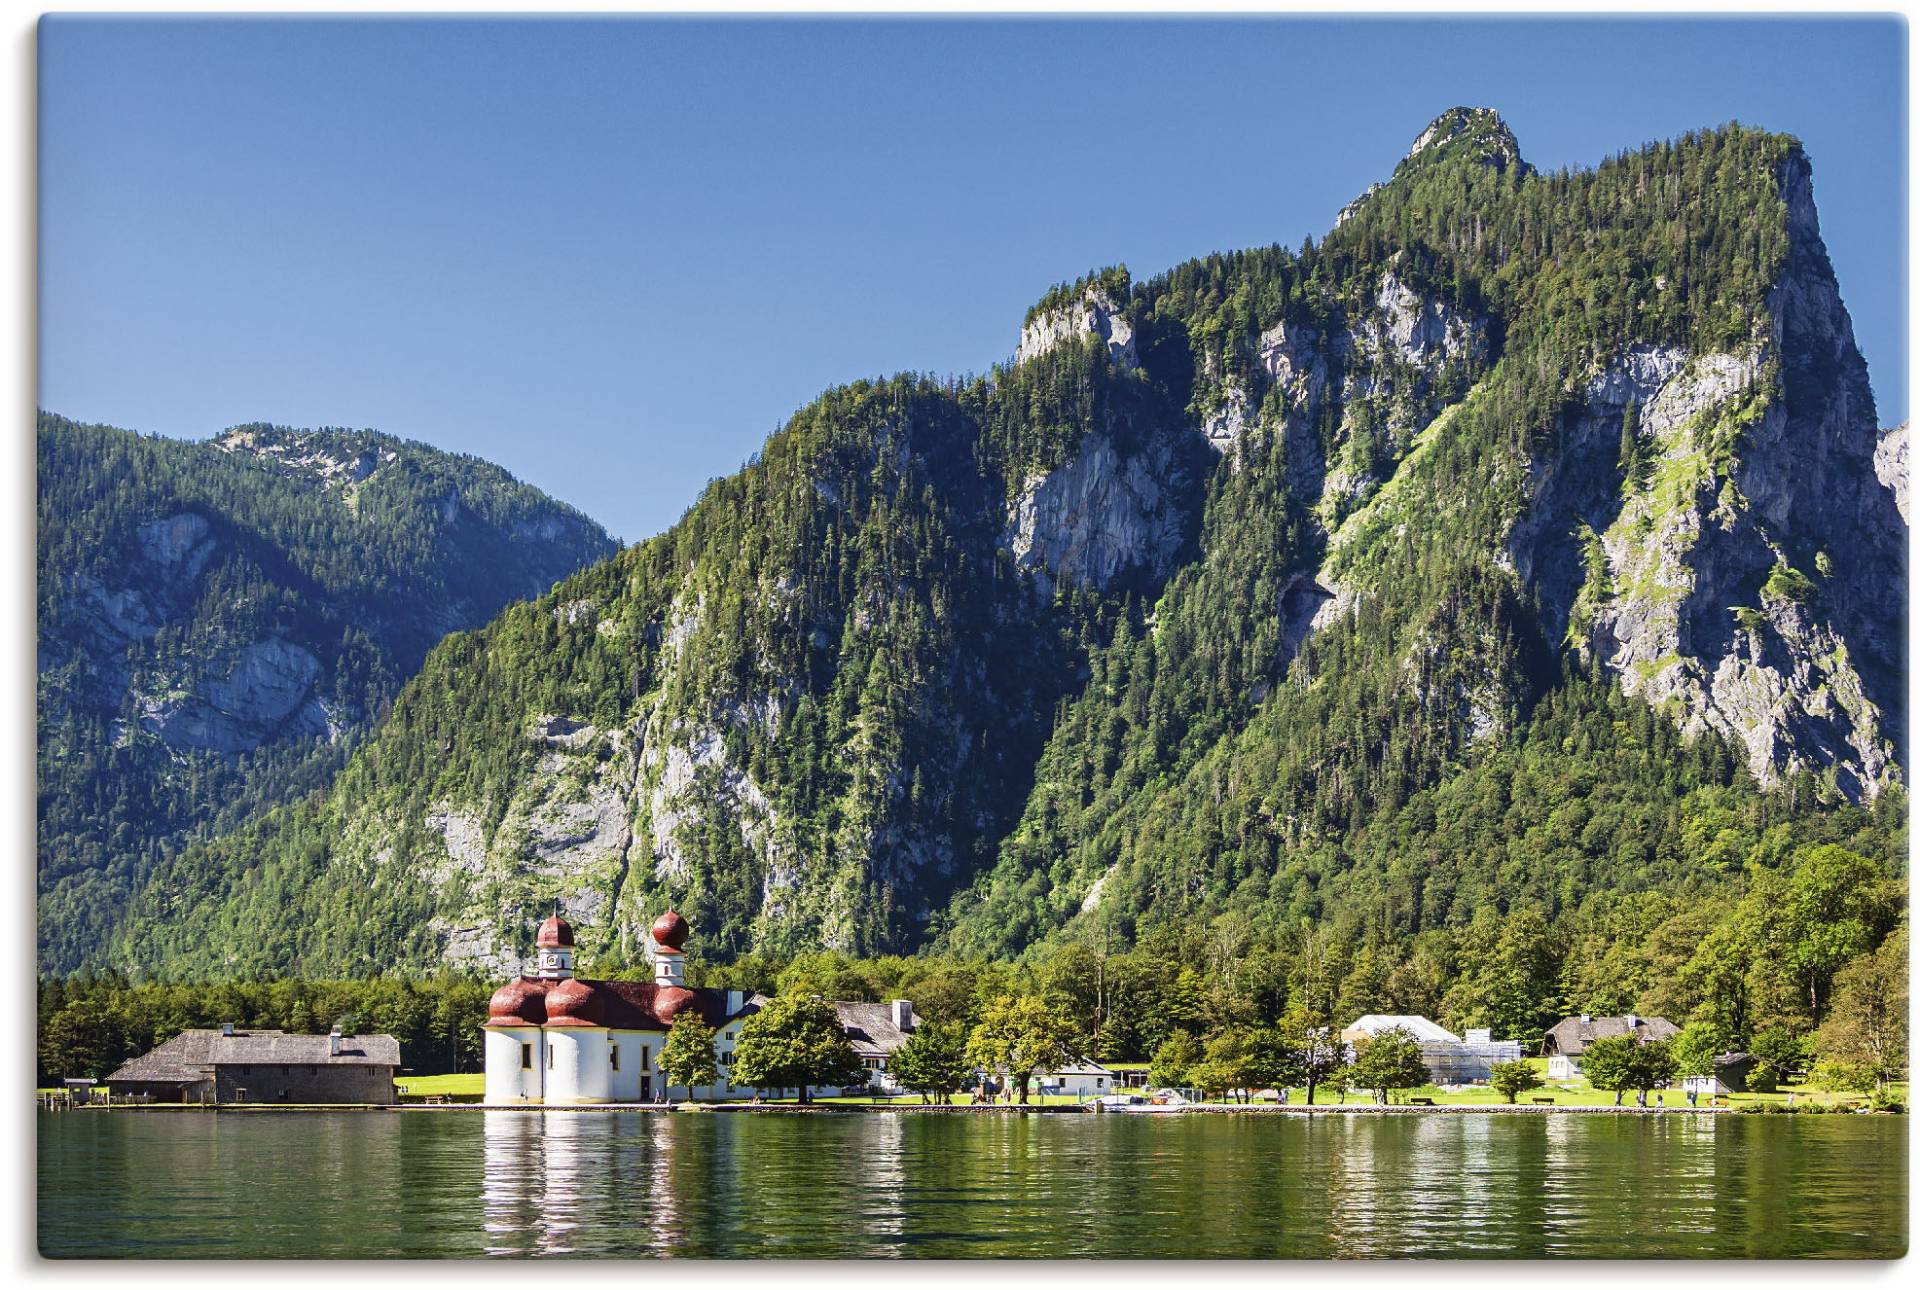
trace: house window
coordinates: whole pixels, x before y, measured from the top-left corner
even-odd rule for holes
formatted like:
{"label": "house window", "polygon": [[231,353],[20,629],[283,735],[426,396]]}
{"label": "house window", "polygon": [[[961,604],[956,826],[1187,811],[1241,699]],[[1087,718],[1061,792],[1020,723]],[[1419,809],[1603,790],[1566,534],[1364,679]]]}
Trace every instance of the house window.
{"label": "house window", "polygon": [[533,1045],[529,1042],[522,1042],[521,1047],[521,1069],[530,1071],[533,1067]]}
{"label": "house window", "polygon": [[554,1051],[550,1046],[547,1051],[547,1069],[553,1069],[554,1063]]}
{"label": "house window", "polygon": [[641,1070],[650,1070],[650,1049],[643,1044],[641,1056]]}
{"label": "house window", "polygon": [[617,1042],[610,1046],[610,1063],[612,1071],[618,1071],[620,1068],[620,1046]]}

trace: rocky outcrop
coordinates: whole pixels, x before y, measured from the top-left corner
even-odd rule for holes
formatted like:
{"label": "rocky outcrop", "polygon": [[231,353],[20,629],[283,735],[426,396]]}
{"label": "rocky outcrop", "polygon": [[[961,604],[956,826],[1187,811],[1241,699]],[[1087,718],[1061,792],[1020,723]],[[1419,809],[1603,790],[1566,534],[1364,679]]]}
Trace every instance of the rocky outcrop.
{"label": "rocky outcrop", "polygon": [[141,725],[173,747],[202,749],[231,754],[249,751],[274,738],[326,737],[334,733],[326,707],[314,691],[323,671],[319,659],[309,650],[274,636],[240,648],[224,670],[216,667],[198,677],[195,690],[143,697]]}
{"label": "rocky outcrop", "polygon": [[1908,426],[1903,423],[1883,432],[1876,447],[1874,460],[1875,472],[1881,483],[1893,494],[1896,506],[1903,520],[1910,524],[1911,520],[1907,499],[1907,452]]}
{"label": "rocky outcrop", "polygon": [[[1555,452],[1535,465],[1533,505],[1509,538],[1514,567],[1540,594],[1548,632],[1599,658],[1620,675],[1623,688],[1666,712],[1687,732],[1713,729],[1747,751],[1749,769],[1765,784],[1800,768],[1824,771],[1849,798],[1872,796],[1898,775],[1886,686],[1874,683],[1895,630],[1864,603],[1863,578],[1885,594],[1885,570],[1900,565],[1899,553],[1869,534],[1893,534],[1901,527],[1872,466],[1873,437],[1845,421],[1861,391],[1811,398],[1805,389],[1773,389],[1762,383],[1763,352],[1691,356],[1680,350],[1643,347],[1621,354],[1586,388],[1584,408],[1561,422]],[[1803,314],[1775,334],[1794,333],[1796,346],[1831,343],[1844,316]],[[1630,408],[1637,417],[1635,464],[1623,478],[1621,437]],[[1785,283],[1776,298],[1808,298],[1806,284]]]}
{"label": "rocky outcrop", "polygon": [[1071,304],[1042,310],[1023,327],[1015,359],[1016,365],[1041,356],[1067,341],[1096,334],[1105,342],[1112,362],[1120,368],[1130,370],[1138,365],[1133,326],[1120,307],[1104,289],[1094,286]]}
{"label": "rocky outcrop", "polygon": [[200,515],[188,512],[143,524],[138,531],[139,545],[144,558],[174,579],[191,580],[198,577],[216,547],[208,521]]}
{"label": "rocky outcrop", "polygon": [[1056,585],[1073,584],[1104,588],[1127,569],[1139,567],[1165,573],[1179,550],[1186,520],[1178,495],[1167,484],[1173,474],[1173,448],[1162,438],[1133,456],[1122,457],[1107,433],[1091,434],[1067,464],[1030,480],[1009,504],[1002,543],[1018,568],[1030,572],[1043,595],[1051,595]]}
{"label": "rocky outcrop", "polygon": [[1403,173],[1410,167],[1427,163],[1444,156],[1463,155],[1503,173],[1516,168],[1523,174],[1531,173],[1531,167],[1523,160],[1515,137],[1496,110],[1485,108],[1455,107],[1442,114],[1417,137],[1395,173]]}

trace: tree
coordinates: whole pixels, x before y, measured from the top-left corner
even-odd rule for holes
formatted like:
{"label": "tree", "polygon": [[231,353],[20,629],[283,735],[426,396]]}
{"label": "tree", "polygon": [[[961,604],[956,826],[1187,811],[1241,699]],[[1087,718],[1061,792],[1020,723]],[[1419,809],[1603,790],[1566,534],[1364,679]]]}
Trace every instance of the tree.
{"label": "tree", "polygon": [[1068,1046],[1075,1036],[1069,1021],[1041,999],[1031,996],[1001,995],[988,1004],[969,1038],[968,1057],[983,1068],[1004,1072],[1019,1088],[1018,1102],[1028,1102],[1028,1087],[1035,1073],[1063,1065],[1069,1057]]}
{"label": "tree", "polygon": [[1824,1058],[1816,1063],[1809,1076],[1812,1083],[1829,1091],[1864,1091],[1877,1085],[1876,1075],[1870,1063],[1840,1058]]}
{"label": "tree", "polygon": [[1360,1087],[1373,1090],[1380,1101],[1385,1102],[1391,1091],[1419,1087],[1431,1082],[1431,1075],[1423,1060],[1418,1041],[1405,1028],[1393,1027],[1358,1042],[1349,1073],[1350,1082]]}
{"label": "tree", "polygon": [[831,1004],[810,995],[779,996],[744,1022],[734,1053],[733,1080],[763,1090],[796,1087],[801,1103],[809,1102],[811,1085],[843,1086],[858,1081],[863,1071]]}
{"label": "tree", "polygon": [[1520,1094],[1540,1087],[1542,1082],[1538,1073],[1530,1063],[1523,1059],[1494,1063],[1490,1069],[1490,1085],[1505,1098],[1506,1103],[1513,1104]]}
{"label": "tree", "polygon": [[1623,409],[1622,426],[1618,464],[1627,483],[1637,488],[1646,478],[1647,455],[1640,444],[1638,436],[1639,410],[1637,401],[1629,400]]}
{"label": "tree", "polygon": [[1204,1051],[1199,1041],[1189,1031],[1181,1030],[1175,1032],[1164,1041],[1154,1053],[1149,1072],[1149,1080],[1155,1088],[1177,1088],[1189,1086],[1191,1069],[1203,1059]]}
{"label": "tree", "polygon": [[1308,1106],[1314,1105],[1317,1088],[1325,1087],[1337,1090],[1346,1087],[1344,1073],[1346,1065],[1344,1046],[1328,1025],[1324,1014],[1297,1008],[1290,1009],[1277,1028],[1277,1042],[1289,1055],[1293,1065],[1290,1075],[1306,1087]]}
{"label": "tree", "polygon": [[891,1059],[890,1070],[899,1085],[921,1094],[924,1100],[948,1101],[951,1094],[964,1088],[971,1082],[973,1067],[967,1056],[967,1029],[955,1022],[927,1022],[919,1025]]}
{"label": "tree", "polygon": [[1733,1038],[1720,1026],[1712,1022],[1696,1021],[1688,1024],[1672,1041],[1671,1051],[1677,1073],[1684,1076],[1702,1076],[1714,1074],[1716,1057],[1733,1050]]}
{"label": "tree", "polygon": [[123,1049],[110,1012],[102,1000],[81,998],[68,1003],[52,1017],[40,1034],[39,1057],[41,1069],[56,1079],[70,1077],[105,1077],[119,1064]]}
{"label": "tree", "polygon": [[1237,1093],[1244,1101],[1256,1067],[1251,1031],[1236,1027],[1222,1032],[1207,1041],[1203,1059],[1188,1068],[1187,1080],[1208,1095]]}
{"label": "tree", "polygon": [[1909,1051],[1908,983],[1907,976],[1908,937],[1904,927],[1886,939],[1876,951],[1852,962],[1835,976],[1831,1011],[1815,1036],[1817,1049],[1826,1061],[1866,1066],[1878,1088],[1905,1077]]}
{"label": "tree", "polygon": [[1837,845],[1829,844],[1812,848],[1801,856],[1787,888],[1784,910],[1788,939],[1787,958],[1806,992],[1808,1008],[1817,1026],[1824,1018],[1834,977],[1842,966],[1865,950],[1886,923],[1885,885],[1877,867],[1865,857]]}
{"label": "tree", "polygon": [[675,1084],[685,1086],[691,1100],[693,1086],[710,1084],[717,1078],[718,1070],[714,1046],[714,1032],[694,1012],[688,1011],[675,1016],[659,1060],[660,1069],[667,1081],[669,1090]]}
{"label": "tree", "polygon": [[1747,1050],[1768,1065],[1782,1082],[1790,1082],[1805,1073],[1813,1059],[1813,1038],[1783,1025],[1775,1025],[1755,1034]]}
{"label": "tree", "polygon": [[1629,1065],[1627,1086],[1644,1093],[1671,1080],[1677,1071],[1671,1040],[1661,1040],[1635,1044]]}
{"label": "tree", "polygon": [[1620,1105],[1623,1091],[1633,1086],[1636,1040],[1627,1034],[1596,1039],[1589,1042],[1580,1058],[1580,1067],[1592,1088],[1616,1093],[1615,1105]]}

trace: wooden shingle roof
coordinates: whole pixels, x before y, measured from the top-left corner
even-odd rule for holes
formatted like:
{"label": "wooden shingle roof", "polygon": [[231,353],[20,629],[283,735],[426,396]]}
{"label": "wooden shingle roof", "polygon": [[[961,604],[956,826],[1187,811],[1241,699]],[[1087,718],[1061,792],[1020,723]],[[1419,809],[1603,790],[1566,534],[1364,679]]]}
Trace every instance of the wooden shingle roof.
{"label": "wooden shingle roof", "polygon": [[1679,1033],[1679,1028],[1665,1018],[1628,1015],[1605,1017],[1567,1017],[1547,1031],[1545,1051],[1570,1056],[1579,1056],[1591,1042],[1597,1039],[1631,1035],[1641,1043],[1670,1039]]}
{"label": "wooden shingle roof", "polygon": [[143,1055],[127,1062],[107,1077],[110,1082],[191,1083],[209,1078],[220,1065],[267,1065],[400,1066],[400,1047],[397,1038],[383,1034],[342,1036],[340,1054],[331,1054],[329,1035],[290,1034],[280,1031],[237,1031],[229,1036],[216,1029],[194,1029],[183,1032]]}

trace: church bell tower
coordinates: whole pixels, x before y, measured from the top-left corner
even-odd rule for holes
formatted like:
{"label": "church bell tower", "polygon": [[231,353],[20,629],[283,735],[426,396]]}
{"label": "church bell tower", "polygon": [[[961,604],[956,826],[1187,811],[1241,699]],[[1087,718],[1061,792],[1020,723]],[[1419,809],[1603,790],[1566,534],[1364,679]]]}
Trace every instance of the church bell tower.
{"label": "church bell tower", "polygon": [[536,939],[536,976],[546,980],[561,980],[573,977],[575,940],[572,927],[557,913],[540,924]]}

